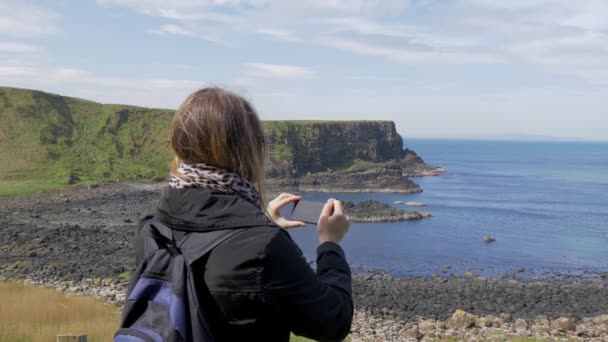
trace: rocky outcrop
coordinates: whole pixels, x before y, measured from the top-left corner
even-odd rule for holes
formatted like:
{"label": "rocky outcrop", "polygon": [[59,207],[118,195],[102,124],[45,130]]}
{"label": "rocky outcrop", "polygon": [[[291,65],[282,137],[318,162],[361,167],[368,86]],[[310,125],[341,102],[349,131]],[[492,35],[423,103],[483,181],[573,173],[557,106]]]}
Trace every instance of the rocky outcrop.
{"label": "rocky outcrop", "polygon": [[350,168],[358,162],[365,162],[378,163],[401,159],[406,156],[401,136],[396,132],[395,124],[390,121],[265,121],[264,125],[271,148],[270,156],[272,162],[283,161],[287,162],[290,174],[281,174],[275,170],[271,170],[270,176],[304,176],[309,172],[313,173]]}
{"label": "rocky outcrop", "polygon": [[403,172],[405,176],[410,177],[432,176],[436,176],[444,174],[446,170],[440,167],[437,167],[426,164],[421,157],[416,154],[413,150],[407,149],[404,152],[404,156],[401,160],[401,164],[403,165]]}
{"label": "rocky outcrop", "polygon": [[430,213],[423,211],[408,211],[394,208],[387,204],[372,200],[367,200],[356,204],[351,201],[346,201],[342,202],[345,213],[349,216],[352,221],[359,222],[391,222],[413,220],[422,220],[420,219],[431,217]]}
{"label": "rocky outcrop", "polygon": [[346,170],[334,172],[322,172],[308,175],[302,178],[297,179],[298,189],[300,191],[350,192],[382,192],[417,193],[422,191],[421,187],[403,175],[399,169],[381,168],[371,168],[364,170]]}
{"label": "rocky outcrop", "polygon": [[483,238],[483,241],[487,243],[491,243],[496,241],[496,238],[495,237],[491,235],[488,235]]}
{"label": "rocky outcrop", "polygon": [[376,168],[382,168],[399,169],[404,176],[417,176],[437,174],[441,174],[443,170],[426,164],[414,151],[403,148],[403,139],[397,132],[394,122],[390,121],[265,121],[264,125],[271,148],[270,155],[270,162],[267,169],[269,177],[303,177],[310,173],[327,172],[350,169],[359,171]]}

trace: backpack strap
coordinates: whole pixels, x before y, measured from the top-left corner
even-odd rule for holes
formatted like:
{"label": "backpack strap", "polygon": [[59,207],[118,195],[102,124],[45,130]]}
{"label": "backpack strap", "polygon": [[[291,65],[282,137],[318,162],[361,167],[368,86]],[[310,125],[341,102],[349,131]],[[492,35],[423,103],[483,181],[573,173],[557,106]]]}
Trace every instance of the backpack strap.
{"label": "backpack strap", "polygon": [[220,244],[230,238],[248,229],[249,228],[240,228],[217,230],[201,232],[184,232],[172,229],[161,222],[159,218],[155,215],[150,222],[162,236],[167,239],[174,242],[174,246],[179,249],[188,264],[191,265],[198,260],[203,257]]}
{"label": "backpack strap", "polygon": [[188,233],[179,244],[179,248],[188,264],[191,265],[201,258],[205,256],[215,248],[225,241],[238,234],[248,229],[247,228],[218,230],[201,233]]}

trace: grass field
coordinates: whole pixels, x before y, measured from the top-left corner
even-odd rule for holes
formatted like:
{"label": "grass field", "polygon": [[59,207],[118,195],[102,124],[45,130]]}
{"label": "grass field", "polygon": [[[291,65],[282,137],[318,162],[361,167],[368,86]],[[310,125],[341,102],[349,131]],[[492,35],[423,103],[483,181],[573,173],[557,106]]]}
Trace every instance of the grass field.
{"label": "grass field", "polygon": [[119,311],[92,298],[81,296],[67,296],[52,289],[36,288],[14,283],[0,283],[0,342],[44,342],[53,341],[55,335],[64,333],[87,334],[89,342],[102,341],[111,341],[113,335],[119,322]]}
{"label": "grass field", "polygon": [[[111,341],[119,323],[120,313],[118,309],[107,305],[90,297],[65,295],[53,289],[38,288],[16,283],[0,283],[0,342],[43,342],[54,341],[54,337],[58,334],[86,334],[89,342]],[[291,342],[310,342],[311,340],[300,337],[292,336]]]}

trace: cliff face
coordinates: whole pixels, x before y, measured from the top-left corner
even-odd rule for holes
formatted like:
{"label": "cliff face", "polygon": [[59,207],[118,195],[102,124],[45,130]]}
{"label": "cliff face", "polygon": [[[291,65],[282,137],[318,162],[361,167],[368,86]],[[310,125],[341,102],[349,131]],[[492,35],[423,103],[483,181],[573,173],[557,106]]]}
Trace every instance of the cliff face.
{"label": "cliff face", "polygon": [[[120,181],[152,181],[166,179],[168,172],[168,164],[172,156],[168,139],[169,127],[174,111],[121,105],[106,105],[84,100],[29,90],[0,87],[0,192],[16,183],[28,183],[28,189],[41,190],[68,183]],[[290,178],[301,178],[320,172],[359,169],[366,165],[406,160],[406,152],[402,147],[402,139],[396,131],[394,123],[387,121],[266,121],[264,125],[270,144],[267,171],[269,177]],[[35,189],[36,185],[42,185],[41,189]]]}
{"label": "cliff face", "polygon": [[309,172],[313,173],[322,171],[337,170],[348,168],[361,161],[378,163],[405,157],[402,138],[396,131],[394,122],[388,121],[266,121],[264,125],[271,146],[270,151],[270,162],[267,173],[272,176],[304,176]]}

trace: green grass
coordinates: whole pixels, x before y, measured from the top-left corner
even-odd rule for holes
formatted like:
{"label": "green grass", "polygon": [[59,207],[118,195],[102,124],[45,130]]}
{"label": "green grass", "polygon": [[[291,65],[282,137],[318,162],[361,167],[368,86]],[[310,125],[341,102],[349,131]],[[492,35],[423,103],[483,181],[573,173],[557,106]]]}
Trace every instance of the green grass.
{"label": "green grass", "polygon": [[124,279],[129,279],[129,278],[131,274],[131,272],[129,271],[124,272],[119,274],[119,278]]}
{"label": "green grass", "polygon": [[[72,180],[79,184],[134,181],[141,182],[153,182],[165,179],[172,154],[169,145],[169,127],[175,111],[113,104],[104,104],[32,90],[0,87],[0,196],[35,193],[65,187]],[[393,158],[402,151],[402,141],[391,121],[265,121],[263,125],[270,142],[268,167],[267,171],[276,177],[291,176],[294,170],[302,176],[309,172],[344,169],[353,165],[356,160],[377,162]],[[360,137],[355,141],[352,136]]]}
{"label": "green grass", "polygon": [[19,181],[6,181],[0,180],[0,196],[5,196],[24,195],[38,193],[63,188],[68,186],[56,180],[50,179],[29,179],[31,180]]}
{"label": "green grass", "polygon": [[119,105],[104,105],[89,101],[29,90],[0,87],[0,196],[32,193],[65,187],[71,178],[81,184],[120,181],[153,181],[165,178],[171,155],[168,143],[168,128],[173,115],[172,110],[152,109]]}

